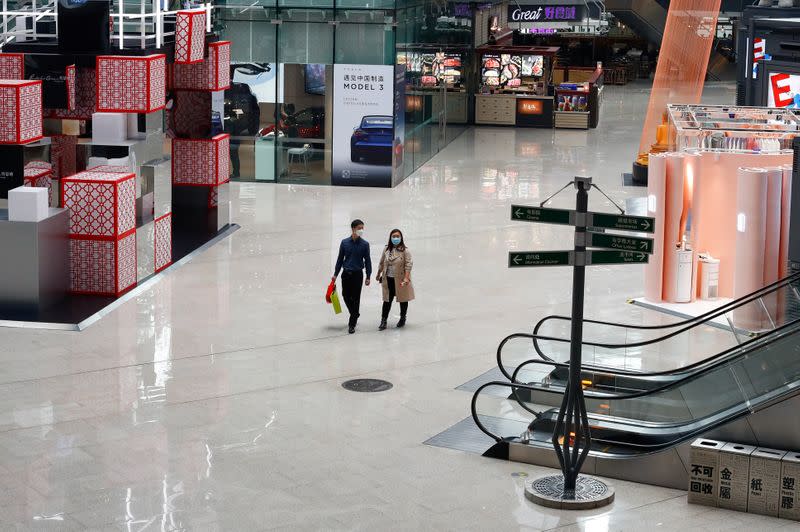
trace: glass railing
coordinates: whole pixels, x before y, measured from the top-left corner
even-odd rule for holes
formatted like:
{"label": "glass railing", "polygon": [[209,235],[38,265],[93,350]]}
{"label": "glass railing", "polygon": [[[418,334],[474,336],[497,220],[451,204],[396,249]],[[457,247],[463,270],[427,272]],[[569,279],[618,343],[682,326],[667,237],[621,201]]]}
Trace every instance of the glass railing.
{"label": "glass railing", "polygon": [[[800,276],[794,275],[747,296],[731,302],[695,318],[679,321],[659,313],[644,313],[640,324],[621,324],[596,320],[586,320],[584,324],[583,363],[587,375],[595,370],[598,377],[602,377],[604,368],[612,369],[614,374],[632,377],[660,377],[673,374],[677,376],[698,370],[732,352],[734,348],[747,345],[764,335],[796,323],[800,320]],[[533,335],[523,334],[512,335],[504,340],[498,348],[498,365],[505,376],[510,380],[523,383],[542,382],[548,376],[566,375],[564,366],[556,366],[556,371],[541,361],[566,362],[569,358],[569,316],[550,316],[538,322]],[[596,384],[605,390],[613,389],[613,379],[593,379],[589,375],[590,387]],[[642,367],[645,361],[649,362],[648,368]]]}
{"label": "glass railing", "polygon": [[[586,389],[587,409],[594,439],[601,445],[618,445],[638,448],[670,446],[721,425],[776,400],[781,400],[800,391],[800,324],[791,324],[770,335],[757,339],[749,345],[736,348],[737,353],[701,370],[645,392],[636,392],[608,397]],[[538,407],[532,394],[543,390],[529,385],[495,382],[484,385],[473,397],[473,417],[483,430],[497,439],[510,437],[546,441],[552,432],[552,420],[557,410]]]}

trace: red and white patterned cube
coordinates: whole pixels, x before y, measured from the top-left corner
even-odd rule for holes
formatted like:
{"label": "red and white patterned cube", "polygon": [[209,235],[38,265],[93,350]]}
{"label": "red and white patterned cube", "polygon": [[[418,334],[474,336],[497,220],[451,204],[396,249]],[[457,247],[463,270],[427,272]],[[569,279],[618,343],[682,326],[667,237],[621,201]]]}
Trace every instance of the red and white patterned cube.
{"label": "red and white patterned cube", "polygon": [[150,113],[164,108],[166,101],[166,56],[162,54],[145,56],[98,56],[96,61],[97,91],[97,112],[123,112]]}
{"label": "red and white patterned cube", "polygon": [[172,263],[172,214],[169,213],[155,220],[155,225],[154,229],[155,235],[154,239],[155,243],[155,272],[161,271]]}
{"label": "red and white patterned cube", "polygon": [[204,61],[206,25],[206,15],[205,10],[196,10],[178,11],[176,15],[175,44],[175,63],[180,64],[190,64]]}
{"label": "red and white patterned cube", "polygon": [[100,173],[125,174],[131,173],[131,169],[126,166],[104,165],[99,165],[86,170],[87,172]]}
{"label": "red and white patterned cube", "polygon": [[208,186],[219,185],[229,179],[229,156],[230,134],[220,134],[210,139],[172,139],[172,170],[173,184],[178,185],[201,186]]}
{"label": "red and white patterned cube", "polygon": [[51,163],[44,161],[31,161],[25,164],[25,170],[32,169],[36,169],[43,170],[52,171],[53,167]]}
{"label": "red and white patterned cube", "polygon": [[69,135],[51,135],[51,161],[53,164],[53,178],[59,180],[65,177],[73,175],[77,172],[77,137]]}
{"label": "red and white patterned cube", "polygon": [[0,144],[22,144],[42,139],[42,82],[38,80],[0,80]]}
{"label": "red and white patterned cube", "polygon": [[171,109],[167,113],[167,121],[168,133],[171,138],[179,137],[184,138],[206,138],[212,130],[212,91],[194,91],[176,90],[172,92],[173,97]]}
{"label": "red and white patterned cube", "polygon": [[68,111],[75,111],[77,99],[76,94],[76,65],[70,65],[66,67],[66,85],[67,93]]}
{"label": "red and white patterned cube", "polygon": [[216,91],[228,89],[230,85],[230,41],[219,41],[208,44],[208,56],[203,62],[190,64],[174,64],[172,87],[180,90],[205,90]]}
{"label": "red and white patterned cube", "polygon": [[70,288],[73,293],[112,296],[118,296],[135,286],[137,273],[136,250],[136,236],[135,231],[119,239],[109,240],[96,240],[70,237]]}
{"label": "red and white patterned cube", "polygon": [[53,207],[53,192],[52,169],[50,164],[45,162],[33,162],[26,164],[24,170],[24,179],[23,186],[44,188],[48,188],[48,206]]}
{"label": "red and white patterned cube", "polygon": [[116,239],[136,230],[136,187],[135,174],[84,171],[61,180],[62,206],[70,210],[70,235],[98,239]]}
{"label": "red and white patterned cube", "polygon": [[12,80],[21,80],[25,79],[24,72],[24,54],[12,53],[0,53],[0,79],[3,80],[7,79]]}
{"label": "red and white patterned cube", "polygon": [[[85,120],[91,120],[92,116],[97,110],[96,106],[97,102],[97,80],[95,68],[76,67],[75,72],[75,100],[73,109],[47,109],[44,113],[45,117],[50,118]],[[68,84],[69,82],[69,71],[68,73]]]}

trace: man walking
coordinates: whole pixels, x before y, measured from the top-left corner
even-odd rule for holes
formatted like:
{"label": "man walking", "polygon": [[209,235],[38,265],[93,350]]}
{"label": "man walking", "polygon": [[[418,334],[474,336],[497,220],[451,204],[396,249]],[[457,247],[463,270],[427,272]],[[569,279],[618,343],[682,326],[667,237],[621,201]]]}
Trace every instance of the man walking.
{"label": "man walking", "polygon": [[350,315],[348,333],[354,334],[359,314],[363,275],[363,270],[366,269],[366,278],[364,284],[369,287],[372,270],[370,255],[369,243],[362,238],[364,230],[364,222],[356,218],[351,224],[352,234],[341,242],[334,274],[332,280],[335,281],[341,270],[342,274],[342,293],[345,303]]}

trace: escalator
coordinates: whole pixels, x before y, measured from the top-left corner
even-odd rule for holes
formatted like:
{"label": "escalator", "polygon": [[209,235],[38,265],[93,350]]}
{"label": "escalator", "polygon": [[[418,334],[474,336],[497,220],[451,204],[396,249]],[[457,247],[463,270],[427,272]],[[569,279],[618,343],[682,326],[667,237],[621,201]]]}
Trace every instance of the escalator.
{"label": "escalator", "polygon": [[[618,343],[584,342],[584,360],[588,360],[593,350],[601,349],[606,352],[635,350],[637,355],[649,346],[656,345],[664,346],[671,342],[689,346],[691,333],[709,334],[709,322],[716,320],[728,322],[730,334],[717,341],[708,353],[696,352],[697,361],[682,367],[656,372],[646,372],[618,369],[610,376],[606,371],[607,367],[584,364],[581,378],[585,388],[601,393],[624,393],[650,390],[686,376],[717,362],[738,351],[734,347],[744,346],[762,336],[800,320],[800,274],[795,274],[694,318],[667,324],[654,326],[622,324],[597,320],[584,320],[585,327],[598,326],[602,328],[624,330],[626,338],[630,338],[630,331],[647,332],[653,331],[659,334],[656,338]],[[557,347],[562,347],[562,358],[567,359],[564,351],[568,346],[568,339],[564,337],[551,340],[552,334],[541,334],[547,324],[555,322],[570,323],[569,316],[548,316],[537,322],[532,335],[522,334],[511,335],[502,341],[498,348],[497,357],[499,370],[510,382],[532,384],[528,375],[558,358]],[[536,356],[515,365],[511,370],[504,360],[504,347],[516,339],[532,340]],[[563,391],[568,375],[568,365],[559,363],[539,381],[540,386]],[[548,393],[534,393],[528,400],[541,404],[557,406],[561,400]],[[751,325],[756,321],[768,326],[766,330],[752,331],[735,326],[737,319]],[[542,344],[547,342],[556,346],[546,354]]]}
{"label": "escalator", "polygon": [[659,47],[662,40],[667,18],[668,3],[664,5],[656,0],[606,0],[605,5],[607,10],[642,37]]}
{"label": "escalator", "polygon": [[[751,336],[748,340],[691,365],[655,374],[647,374],[596,366],[591,370],[607,383],[599,387],[584,380],[586,400],[593,440],[589,457],[584,468],[585,473],[686,489],[689,444],[698,436],[766,447],[800,450],[800,419],[796,414],[800,401],[800,320],[796,311],[800,304],[797,300],[780,300],[778,310],[787,317],[770,330]],[[546,466],[559,467],[551,442],[558,409],[547,405],[561,403],[564,387],[496,381],[482,385],[472,397],[472,415],[477,426],[497,442],[486,454]],[[760,297],[777,296],[796,291],[798,280],[795,275],[774,287]],[[555,369],[566,365],[543,358],[536,364]],[[613,385],[614,379],[623,379],[624,386]],[[740,305],[729,312],[741,311],[746,305]],[[694,325],[707,324],[708,317]],[[550,401],[540,400],[549,395]]]}

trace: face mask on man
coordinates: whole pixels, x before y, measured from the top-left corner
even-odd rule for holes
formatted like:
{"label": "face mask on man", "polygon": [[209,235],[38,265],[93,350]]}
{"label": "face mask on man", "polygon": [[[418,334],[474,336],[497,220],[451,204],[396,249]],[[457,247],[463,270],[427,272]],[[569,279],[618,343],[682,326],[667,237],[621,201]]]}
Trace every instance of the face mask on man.
{"label": "face mask on man", "polygon": [[401,244],[402,239],[399,237],[393,237],[392,236],[391,241],[394,246],[397,246]]}
{"label": "face mask on man", "polygon": [[356,233],[359,237],[363,236],[364,232],[364,229],[358,229],[356,232]]}

